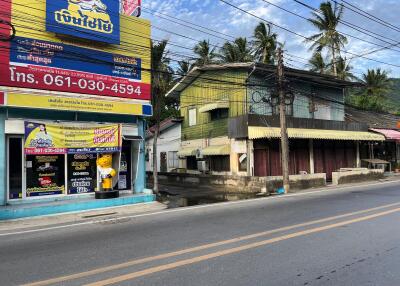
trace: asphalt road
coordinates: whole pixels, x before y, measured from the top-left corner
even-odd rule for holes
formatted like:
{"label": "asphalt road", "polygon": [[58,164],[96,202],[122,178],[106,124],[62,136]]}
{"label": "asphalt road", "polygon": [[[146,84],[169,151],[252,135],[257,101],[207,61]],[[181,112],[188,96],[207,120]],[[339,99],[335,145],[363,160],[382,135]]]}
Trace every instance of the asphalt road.
{"label": "asphalt road", "polygon": [[162,211],[155,214],[125,218],[86,225],[73,225],[60,229],[47,229],[40,232],[12,234],[0,236],[0,285],[153,285],[329,285],[400,285],[400,200],[400,182],[385,182],[365,186],[270,198]]}

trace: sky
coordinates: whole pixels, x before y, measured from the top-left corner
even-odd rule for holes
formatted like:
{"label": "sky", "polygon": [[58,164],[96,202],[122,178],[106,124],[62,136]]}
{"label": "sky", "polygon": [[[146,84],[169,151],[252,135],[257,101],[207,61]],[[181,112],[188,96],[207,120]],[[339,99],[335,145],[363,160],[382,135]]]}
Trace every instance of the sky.
{"label": "sky", "polygon": [[[193,57],[192,49],[197,42],[206,39],[218,49],[227,40],[232,41],[236,37],[247,37],[250,41],[255,27],[261,20],[237,10],[218,0],[142,0],[142,18],[152,20],[152,38],[156,40],[169,39],[169,57],[173,59],[172,65],[176,65],[176,61]],[[349,3],[389,23],[396,25],[399,29],[392,29],[359,15],[345,8],[343,20],[350,24],[357,25],[359,29],[365,29],[376,34],[369,36],[342,24],[337,27],[339,31],[354,37],[347,36],[348,42],[341,55],[349,60],[355,75],[360,77],[367,69],[380,68],[387,71],[391,77],[400,77],[400,24],[398,17],[400,13],[400,0],[345,0]],[[273,23],[273,31],[278,34],[278,40],[284,44],[285,56],[285,63],[289,66],[302,69],[308,69],[304,62],[311,57],[312,53],[309,49],[310,44],[304,43],[304,39],[280,28],[279,26],[307,37],[318,32],[310,23],[303,19],[280,9],[262,0],[225,0],[230,3],[256,15],[269,22]],[[311,17],[311,10],[291,0],[267,0],[272,3],[307,18]],[[371,59],[399,66],[393,66],[354,56],[378,49],[382,46],[387,46],[399,42],[399,47],[395,46],[365,56]],[[322,1],[310,0],[300,0],[317,9]],[[220,33],[212,32],[202,29],[203,26]],[[181,20],[187,21],[196,25],[178,21]]]}

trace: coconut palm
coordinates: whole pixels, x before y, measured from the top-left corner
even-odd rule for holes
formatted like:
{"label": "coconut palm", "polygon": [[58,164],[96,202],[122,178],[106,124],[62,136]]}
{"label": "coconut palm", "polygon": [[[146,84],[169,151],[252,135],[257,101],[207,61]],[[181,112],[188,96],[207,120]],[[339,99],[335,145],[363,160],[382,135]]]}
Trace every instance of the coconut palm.
{"label": "coconut palm", "polygon": [[215,51],[215,47],[212,48],[210,45],[209,40],[204,40],[200,42],[194,47],[194,52],[197,56],[195,63],[196,66],[201,66],[210,64],[215,63],[215,60],[217,56],[217,54]]}
{"label": "coconut palm", "polygon": [[337,65],[335,59],[340,55],[340,51],[343,46],[347,43],[347,38],[341,34],[337,31],[337,27],[343,15],[343,6],[335,3],[333,7],[329,1],[320,4],[320,13],[312,12],[313,18],[307,20],[318,29],[320,32],[307,38],[305,42],[313,42],[309,50],[315,50],[316,52],[320,52],[325,49],[327,49],[331,55],[332,61],[332,72],[334,76],[337,76]]}
{"label": "coconut palm", "polygon": [[356,105],[362,108],[371,110],[382,111],[385,107],[385,102],[387,95],[391,89],[391,82],[386,71],[383,71],[379,68],[377,69],[368,70],[368,71],[362,75],[361,82],[363,86],[358,94],[354,97]]}
{"label": "coconut palm", "polygon": [[183,60],[178,62],[178,67],[176,71],[176,80],[178,81],[181,79],[193,68],[193,64],[186,60]]}
{"label": "coconut palm", "polygon": [[357,78],[353,74],[351,71],[352,70],[352,66],[350,65],[350,61],[349,61],[345,58],[340,57],[336,59],[337,77],[338,79],[350,81],[351,80],[356,80]]}
{"label": "coconut palm", "polygon": [[277,38],[277,34],[272,32],[271,25],[260,22],[256,27],[254,31],[254,35],[255,41],[254,39],[253,44],[255,51],[255,56],[257,61],[268,64],[273,64],[275,59],[276,51],[278,44]]}
{"label": "coconut palm", "polygon": [[310,71],[315,72],[322,74],[327,73],[327,70],[328,68],[325,60],[320,52],[315,52],[317,53],[314,53],[310,60],[308,62],[308,66],[310,67]]}
{"label": "coconut palm", "polygon": [[254,60],[254,56],[253,56],[251,48],[246,38],[240,37],[233,42],[225,42],[225,43],[222,48],[221,47],[220,53],[218,56],[221,60],[221,61],[225,63],[242,62],[249,62]]}
{"label": "coconut palm", "polygon": [[363,85],[363,91],[366,95],[371,96],[375,96],[379,98],[385,98],[388,93],[391,89],[391,82],[386,71],[383,71],[379,68],[375,69],[368,69],[367,73],[363,73],[361,81]]}
{"label": "coconut palm", "polygon": [[166,93],[170,87],[172,82],[172,70],[169,64],[169,60],[167,57],[167,52],[166,48],[169,41],[164,40],[157,43],[151,42],[151,83],[152,103],[154,108],[155,126],[153,146],[153,176],[154,184],[153,189],[155,193],[158,193],[158,177],[157,170],[158,166],[157,155],[157,141],[158,137],[161,118],[161,113],[162,107],[166,104],[164,99]]}

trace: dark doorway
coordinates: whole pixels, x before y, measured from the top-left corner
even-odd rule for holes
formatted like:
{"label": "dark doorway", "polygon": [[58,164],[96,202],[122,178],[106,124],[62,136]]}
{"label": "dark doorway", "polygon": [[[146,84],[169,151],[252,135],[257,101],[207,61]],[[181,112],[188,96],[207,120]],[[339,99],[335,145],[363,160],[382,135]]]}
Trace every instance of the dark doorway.
{"label": "dark doorway", "polygon": [[14,138],[12,136],[9,140],[9,156],[8,161],[9,183],[9,199],[15,199],[22,198],[22,142],[22,138]]}
{"label": "dark doorway", "polygon": [[131,163],[132,153],[131,149],[132,144],[131,141],[127,140],[123,140],[122,145],[120,167],[118,185],[118,189],[121,190],[130,190],[131,188],[131,173],[132,175],[131,167]]}

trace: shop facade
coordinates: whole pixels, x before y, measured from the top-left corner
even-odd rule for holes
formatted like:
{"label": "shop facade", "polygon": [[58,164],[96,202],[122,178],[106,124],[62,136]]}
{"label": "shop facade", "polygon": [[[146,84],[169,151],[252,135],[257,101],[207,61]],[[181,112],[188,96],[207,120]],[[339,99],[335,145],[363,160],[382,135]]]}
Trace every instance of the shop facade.
{"label": "shop facade", "polygon": [[[64,118],[63,122],[48,116],[28,117],[21,118],[22,114],[29,116],[31,112],[27,110],[8,109],[8,118],[3,115],[4,137],[5,178],[6,186],[1,195],[4,204],[9,204],[21,202],[34,202],[40,200],[54,200],[67,199],[67,197],[92,197],[94,193],[99,187],[99,176],[96,163],[97,158],[103,154],[112,154],[113,160],[113,167],[117,172],[114,188],[119,190],[121,194],[138,194],[143,193],[145,188],[144,166],[144,128],[145,120],[139,117],[123,118],[112,116],[105,117],[105,122],[81,121],[78,113],[78,121],[66,120],[69,116],[76,116],[76,114],[60,113],[54,113],[59,118]],[[97,141],[105,141],[112,136],[116,146],[98,148],[91,146],[66,150],[40,148],[29,148],[27,138],[30,124],[35,128],[45,127],[34,136],[43,140],[47,136],[52,137],[48,126],[71,128],[73,133],[93,131],[103,135],[98,137]],[[79,146],[85,145],[77,139]],[[108,133],[110,129],[112,134]]]}
{"label": "shop facade", "polygon": [[[102,0],[108,9],[89,11],[80,6],[80,2],[72,3],[66,0],[55,3],[43,0],[31,3],[21,0],[15,0],[2,3],[0,8],[10,17],[4,19],[11,29],[2,36],[0,60],[0,206],[68,200],[77,205],[80,199],[91,200],[102,187],[102,175],[99,168],[99,158],[109,155],[112,172],[112,188],[124,196],[123,204],[139,200],[125,198],[148,193],[147,201],[155,199],[150,190],[145,190],[145,136],[146,120],[152,113],[150,86],[150,23],[142,19],[135,19],[119,14],[119,2],[112,0]],[[35,22],[35,34],[27,23],[31,21]],[[141,37],[129,32],[133,30],[140,31]],[[27,17],[13,17],[22,14]]]}

